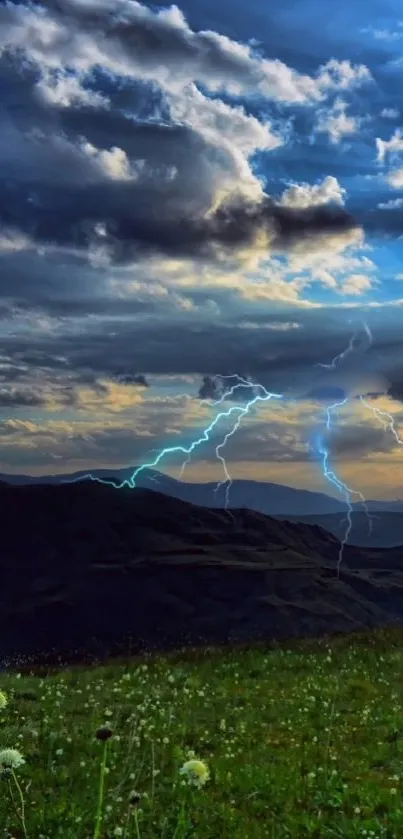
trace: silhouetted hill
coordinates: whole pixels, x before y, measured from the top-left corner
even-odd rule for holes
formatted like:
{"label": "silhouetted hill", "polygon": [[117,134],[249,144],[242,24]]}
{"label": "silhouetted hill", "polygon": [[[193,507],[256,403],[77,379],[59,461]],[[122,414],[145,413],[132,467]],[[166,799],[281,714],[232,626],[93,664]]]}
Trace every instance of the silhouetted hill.
{"label": "silhouetted hill", "polygon": [[2,656],[60,651],[66,654],[74,648],[103,654],[130,637],[132,648],[279,638],[355,629],[394,622],[403,617],[403,549],[382,551],[347,548],[339,580],[336,575],[339,543],[321,528],[276,520],[248,510],[227,511],[201,508],[148,490],[116,490],[93,482],[59,486],[0,487],[2,538],[0,562],[0,632]]}
{"label": "silhouetted hill", "polygon": [[[345,513],[346,507],[344,499],[333,498],[324,493],[309,491],[267,482],[248,480],[234,480],[229,495],[229,507],[243,507],[272,516],[289,516],[328,515],[335,513]],[[226,488],[223,484],[218,490],[216,482],[204,483],[192,483],[181,481],[152,469],[147,469],[138,474],[135,486],[160,492],[200,506],[219,508],[225,507],[226,495]],[[82,472],[54,476],[48,475],[33,478],[25,475],[0,475],[1,479],[12,485],[41,484],[59,484],[68,481],[81,479],[88,473]],[[116,484],[132,476],[135,466],[117,470],[100,469],[91,473],[96,477],[106,480],[115,480]],[[370,510],[383,510],[403,511],[403,501],[374,501],[368,500],[367,505]],[[352,507],[362,511],[362,505],[358,504]]]}
{"label": "silhouetted hill", "polygon": [[[380,511],[371,513],[371,530],[369,531],[367,515],[363,512],[355,510],[352,519],[352,528],[349,538],[349,544],[364,547],[372,547],[385,548],[403,545],[403,516],[402,512]],[[288,516],[279,516],[280,519],[303,522],[310,525],[318,525],[334,535],[340,540],[344,537],[346,526],[346,514],[335,513],[326,515]]]}

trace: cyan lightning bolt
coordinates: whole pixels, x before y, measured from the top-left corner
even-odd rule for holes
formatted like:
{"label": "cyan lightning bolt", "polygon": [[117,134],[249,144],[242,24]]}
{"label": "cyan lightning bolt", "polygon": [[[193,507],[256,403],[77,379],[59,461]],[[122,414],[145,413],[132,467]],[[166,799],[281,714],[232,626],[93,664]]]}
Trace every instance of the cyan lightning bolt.
{"label": "cyan lightning bolt", "polygon": [[[208,402],[209,406],[214,408],[233,396],[238,388],[242,387],[246,387],[251,390],[254,397],[243,406],[238,406],[239,413],[235,420],[233,427],[226,433],[222,441],[218,443],[215,449],[215,453],[217,458],[222,464],[224,475],[224,480],[218,482],[214,491],[216,494],[222,486],[226,485],[225,494],[225,508],[229,513],[229,495],[233,480],[229,472],[225,457],[222,453],[230,437],[234,435],[239,429],[242,419],[250,410],[257,401],[266,401],[271,398],[284,398],[279,394],[272,394],[265,388],[261,385],[255,383],[237,374],[232,374],[228,375],[216,375],[213,380],[217,383],[222,390],[220,398],[212,402]],[[191,449],[188,454],[181,467],[179,475],[179,479],[181,480],[186,467],[190,462],[194,449]],[[236,379],[236,383],[227,390],[223,390],[222,386],[224,382],[231,379]],[[259,395],[259,390],[263,391],[263,395]]]}
{"label": "cyan lightning bolt", "polygon": [[[219,412],[204,430],[199,438],[195,440],[188,446],[172,446],[166,447],[160,451],[152,461],[141,465],[135,469],[130,477],[117,484],[113,481],[100,478],[89,473],[74,479],[68,479],[63,482],[68,483],[74,483],[86,480],[90,480],[111,486],[117,489],[128,488],[135,488],[136,484],[136,480],[141,472],[158,466],[163,459],[169,454],[180,453],[190,456],[200,445],[210,440],[210,436],[220,421],[230,417],[235,416],[236,420],[240,419],[249,412],[252,407],[259,402],[283,398],[282,394],[268,392],[264,387],[263,390],[263,395],[257,394],[248,402],[244,405],[234,405],[224,411]],[[219,400],[220,404],[227,396],[236,389],[236,384],[230,391]],[[239,423],[235,422],[235,426],[233,432],[239,427]],[[249,382],[249,387],[257,387]]]}
{"label": "cyan lightning bolt", "polygon": [[[246,387],[251,390],[253,394],[253,398],[247,402],[245,406],[239,408],[239,413],[235,420],[233,427],[226,433],[222,441],[216,446],[215,451],[216,457],[222,463],[224,475],[224,480],[218,482],[214,491],[216,494],[222,486],[226,485],[225,494],[225,508],[229,513],[229,495],[233,480],[228,470],[226,459],[222,453],[230,437],[234,435],[239,429],[243,417],[247,415],[256,402],[261,401],[266,401],[272,398],[284,398],[279,394],[271,394],[263,385],[255,383],[237,374],[232,374],[227,376],[216,376],[215,379],[221,386],[224,380],[236,378],[236,383],[227,391],[223,390],[222,394],[218,400],[209,403],[211,407],[215,407],[233,396],[236,390],[240,387]],[[180,471],[180,477],[182,477],[185,467],[190,461],[191,454],[189,454]],[[259,391],[262,391],[262,395],[259,395]]]}
{"label": "cyan lightning bolt", "polygon": [[[224,398],[228,398],[232,396],[236,389],[240,386],[245,386],[251,389],[254,394],[254,398],[245,406],[243,411],[239,414],[233,427],[224,437],[223,441],[216,446],[215,450],[216,456],[222,463],[225,477],[222,481],[218,482],[214,492],[217,493],[222,486],[226,483],[225,498],[225,509],[228,510],[229,502],[229,495],[233,480],[229,473],[225,457],[220,453],[225,447],[229,438],[235,434],[239,430],[240,424],[243,418],[249,411],[249,409],[257,399],[261,398],[265,400],[270,398],[271,394],[261,385],[256,384],[237,375],[239,381],[228,392],[224,394]],[[259,397],[258,393],[259,389],[263,391],[264,397]]]}
{"label": "cyan lightning bolt", "polygon": [[[213,408],[221,404],[226,400],[232,397],[238,387],[245,384],[249,387],[254,387],[251,382],[236,374],[225,375],[220,375],[216,374],[212,379],[214,383],[218,386],[221,391],[219,399],[212,401],[206,400],[209,407]],[[228,472],[225,460],[217,451],[225,444],[219,444],[216,448],[216,455],[223,465],[225,475],[227,480],[232,483],[232,479]],[[190,463],[193,452],[189,452],[181,467],[179,474],[179,480],[182,480],[185,469]],[[226,392],[223,388],[223,381],[236,378],[237,382]],[[242,417],[241,415],[233,430],[226,436],[225,441],[239,426],[239,422]],[[223,485],[226,481],[222,481],[217,486],[215,492]],[[228,502],[226,502],[226,510],[228,506]]]}
{"label": "cyan lightning bolt", "polygon": [[[225,495],[225,508],[228,512],[229,502],[229,495],[233,480],[228,470],[226,459],[221,452],[225,447],[229,438],[235,434],[239,429],[242,419],[249,410],[249,402],[244,409],[237,417],[233,427],[227,433],[221,443],[216,446],[215,451],[217,459],[221,461],[224,473],[224,480],[218,482],[214,491],[215,495],[223,485],[226,484]],[[269,393],[262,385],[257,385],[237,374],[220,377],[221,381],[235,377],[237,381],[235,385],[231,387],[229,391],[224,392],[219,400],[212,405],[215,406],[224,400],[232,397],[237,389],[241,386],[249,388],[256,398],[258,393],[258,389],[261,388],[265,394],[265,398],[269,398]]]}

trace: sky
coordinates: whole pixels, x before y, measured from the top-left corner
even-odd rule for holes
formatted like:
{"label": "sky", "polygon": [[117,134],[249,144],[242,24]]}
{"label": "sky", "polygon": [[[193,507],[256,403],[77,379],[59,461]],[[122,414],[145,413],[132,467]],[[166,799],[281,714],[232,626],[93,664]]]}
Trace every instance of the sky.
{"label": "sky", "polygon": [[[217,414],[266,390],[282,397],[258,401],[227,440],[227,462],[233,478],[247,477],[334,493],[323,475],[317,449],[319,436],[325,443],[332,468],[350,487],[372,498],[402,497],[403,438],[403,120],[401,93],[403,70],[403,10],[397,0],[322,3],[317,0],[283,0],[282,4],[235,0],[188,0],[179,6],[120,0],[50,0],[30,3],[1,1],[0,6],[0,472],[38,475],[149,463],[164,446],[189,446]],[[232,428],[224,417],[208,441],[195,450],[182,477],[188,480],[221,480],[224,468],[214,449]],[[252,383],[214,406],[228,377],[236,374]],[[171,454],[158,467],[177,477],[183,459]],[[332,429],[326,429],[326,406],[343,402],[333,414]]]}

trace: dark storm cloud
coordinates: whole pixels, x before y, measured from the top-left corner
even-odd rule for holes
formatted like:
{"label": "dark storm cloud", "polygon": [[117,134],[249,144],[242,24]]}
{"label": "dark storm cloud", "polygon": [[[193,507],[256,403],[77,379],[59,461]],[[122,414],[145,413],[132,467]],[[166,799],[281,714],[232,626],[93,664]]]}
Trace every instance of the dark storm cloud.
{"label": "dark storm cloud", "polygon": [[334,425],[330,440],[332,456],[346,458],[354,460],[366,454],[377,452],[386,454],[396,447],[396,442],[393,435],[386,434],[381,424],[377,427],[367,423],[363,423],[358,425],[351,425],[346,428],[341,428]]}
{"label": "dark storm cloud", "polygon": [[205,400],[218,400],[222,393],[222,389],[217,377],[205,375],[202,384],[199,389],[198,395],[200,399]]}
{"label": "dark storm cloud", "polygon": [[141,387],[148,388],[149,384],[145,376],[141,374],[127,373],[121,372],[115,374],[115,380],[121,384],[132,385],[136,385]]}
{"label": "dark storm cloud", "polygon": [[43,350],[31,351],[27,350],[20,353],[16,353],[15,356],[23,367],[23,369],[27,369],[31,366],[36,367],[43,367],[46,369],[56,370],[65,368],[67,363],[67,359],[58,355],[50,354]]}
{"label": "dark storm cloud", "polygon": [[[215,245],[230,252],[242,247],[252,246],[259,235],[265,233],[273,250],[286,250],[298,241],[323,236],[337,236],[356,227],[354,218],[342,208],[318,207],[299,209],[280,207],[266,196],[257,204],[243,200],[222,206],[208,217],[192,214],[192,195],[185,195],[179,183],[144,177],[134,181],[99,179],[93,181],[90,176],[91,161],[72,157],[64,147],[55,149],[41,138],[38,143],[43,146],[38,155],[32,154],[32,146],[13,144],[12,160],[6,160],[9,179],[4,168],[0,191],[0,221],[6,226],[20,230],[39,243],[87,248],[96,243],[106,248],[110,259],[118,263],[130,262],[145,253],[158,251],[171,256],[214,256]],[[34,192],[34,197],[28,203],[26,195]],[[66,171],[62,184],[59,169]],[[157,132],[165,133],[167,128],[160,126]],[[197,199],[199,206],[202,196],[198,192]],[[183,137],[192,133],[179,131]]]}
{"label": "dark storm cloud", "polygon": [[319,385],[314,387],[306,394],[306,398],[309,399],[321,401],[325,401],[329,403],[333,403],[344,400],[347,394],[344,389],[338,387],[326,385]]}
{"label": "dark storm cloud", "polygon": [[[342,334],[323,312],[303,313],[299,310],[298,317],[307,328],[293,331],[293,343],[289,343],[287,332],[276,332],[261,328],[241,328],[228,323],[221,325],[196,319],[191,324],[183,317],[170,324],[168,320],[136,324],[110,319],[94,328],[92,320],[80,319],[79,328],[71,333],[60,328],[53,338],[32,333],[4,336],[3,350],[16,367],[16,375],[21,376],[21,365],[25,364],[33,372],[42,368],[59,371],[63,366],[70,376],[90,375],[95,379],[104,377],[115,378],[117,371],[130,374],[130,370],[145,370],[148,376],[170,374],[198,374],[205,378],[201,385],[200,398],[217,399],[216,377],[236,374],[251,378],[271,390],[281,393],[290,392],[299,384],[304,393],[310,393],[314,386],[343,387],[343,381],[336,381],[337,372],[314,367],[319,362],[328,362],[348,345],[350,334],[346,329]],[[384,351],[381,360],[384,369],[390,362],[391,355]],[[233,398],[240,399],[242,388],[238,388]],[[250,398],[251,388],[245,388],[245,394]],[[397,352],[394,344],[392,353]],[[346,371],[351,370],[351,362]]]}
{"label": "dark storm cloud", "polygon": [[401,382],[396,382],[391,385],[389,389],[388,394],[392,399],[398,401],[403,402],[403,376]]}
{"label": "dark storm cloud", "polygon": [[19,389],[15,388],[7,389],[0,385],[0,408],[25,407],[38,407],[46,404],[46,399],[43,394],[27,389]]}
{"label": "dark storm cloud", "polygon": [[[386,374],[388,381],[388,395],[394,400],[398,402],[403,402],[403,367],[399,364],[395,365],[389,364]],[[400,347],[400,353],[402,353],[402,344]]]}
{"label": "dark storm cloud", "polygon": [[[54,359],[49,358],[46,366],[37,364],[40,353],[25,356],[25,365],[9,363],[7,369],[0,369],[0,410],[19,408],[67,408],[79,410],[86,409],[80,394],[82,388],[92,392],[95,397],[103,397],[109,394],[108,383],[114,381],[127,386],[142,388],[148,388],[149,384],[143,374],[119,374],[113,375],[109,373],[97,374],[89,369],[69,369],[65,364],[61,367]],[[99,380],[102,375],[106,376],[104,380]]]}
{"label": "dark storm cloud", "polygon": [[[262,372],[255,377],[249,377],[250,385],[238,384],[239,378],[248,379],[248,377],[235,374],[226,378],[219,376],[204,376],[198,394],[199,398],[216,401],[220,399],[224,402],[232,401],[239,403],[251,401],[255,397],[265,397],[265,390],[270,393],[280,390],[286,398],[297,398],[322,403],[329,405],[359,399],[357,392],[370,398],[377,398],[387,393],[387,380],[382,376],[371,375],[369,380],[361,370],[354,378],[349,368],[343,376],[336,369],[321,375],[322,379],[331,378],[334,372],[344,382],[344,386],[322,381],[316,382],[312,387],[312,383],[318,376],[318,371],[305,363],[300,358],[300,365],[299,369],[288,360],[288,365],[279,376],[279,372],[284,363],[284,359],[278,358],[276,365],[276,373],[275,380],[281,387],[274,389],[273,376],[266,372]],[[368,389],[377,384],[380,390],[374,391]],[[295,380],[299,383],[295,387]]]}
{"label": "dark storm cloud", "polygon": [[[109,371],[112,376],[118,369],[127,369],[128,353],[134,368],[146,370],[148,374],[191,373],[214,376],[218,370],[225,376],[247,369],[252,374],[265,372],[268,378],[276,378],[277,382],[314,363],[322,358],[323,347],[318,346],[314,352],[307,338],[291,351],[289,346],[276,343],[276,336],[272,335],[269,342],[267,329],[240,329],[228,325],[222,326],[197,321],[194,326],[183,321],[178,323],[160,322],[148,325],[115,322],[111,318],[106,329],[86,334],[83,323],[81,336],[60,332],[51,343],[56,353],[67,358],[75,367],[88,368],[100,373]],[[5,339],[4,345],[9,353],[23,350],[24,339],[21,335]],[[27,347],[43,350],[45,343],[49,348],[49,340],[30,335],[26,340]],[[318,324],[318,334],[323,334]]]}
{"label": "dark storm cloud", "polygon": [[[58,381],[51,380],[48,376],[42,376],[41,380],[29,368],[22,376],[11,369],[6,377],[0,376],[3,380],[0,386],[0,410],[7,410],[17,408],[45,408],[51,406],[70,408],[76,405],[76,398],[75,389],[78,384],[78,379],[74,384],[70,381],[63,382],[63,377]],[[18,387],[12,383],[17,380]]]}
{"label": "dark storm cloud", "polygon": [[10,323],[12,318],[19,315],[32,318],[33,329],[39,313],[44,313],[55,319],[55,324],[59,319],[83,317],[87,315],[114,318],[135,316],[155,311],[159,302],[146,294],[129,297],[113,296],[108,285],[108,275],[103,267],[89,264],[84,257],[70,252],[53,252],[47,249],[42,255],[37,253],[34,247],[29,246],[24,251],[10,251],[0,254],[0,270],[1,274],[0,297],[7,298],[0,308],[0,316]]}

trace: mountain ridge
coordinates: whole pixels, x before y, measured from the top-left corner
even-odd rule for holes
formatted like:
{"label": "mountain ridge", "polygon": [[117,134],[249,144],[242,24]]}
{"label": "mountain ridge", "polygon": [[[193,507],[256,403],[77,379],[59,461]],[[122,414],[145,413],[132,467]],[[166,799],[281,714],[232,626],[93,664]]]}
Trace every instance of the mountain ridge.
{"label": "mountain ridge", "polygon": [[[339,500],[324,493],[306,489],[300,489],[276,483],[243,479],[235,479],[232,483],[229,498],[229,507],[245,506],[268,515],[328,515],[334,513],[345,513],[346,505],[344,500]],[[217,493],[217,482],[183,482],[149,467],[141,471],[136,478],[136,486],[158,491],[202,506],[221,507],[225,505],[226,489],[224,484]],[[118,482],[129,479],[137,468],[133,466],[120,469],[99,469],[89,473],[83,470],[71,473],[37,476],[0,474],[0,480],[10,485],[60,484],[66,481],[82,481],[90,474],[97,478]],[[403,501],[370,500],[365,503],[370,511],[403,511]],[[353,510],[362,510],[362,503],[352,504]]]}

